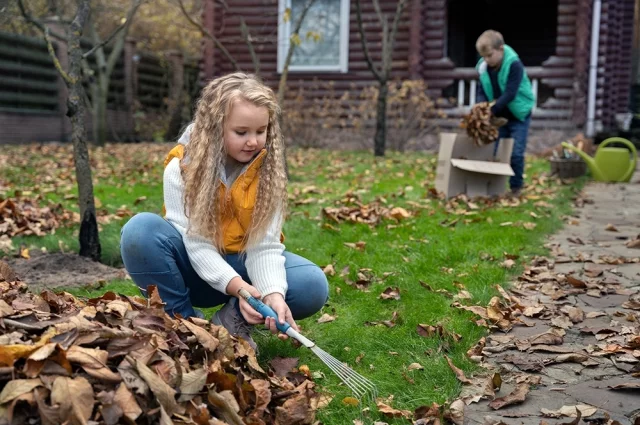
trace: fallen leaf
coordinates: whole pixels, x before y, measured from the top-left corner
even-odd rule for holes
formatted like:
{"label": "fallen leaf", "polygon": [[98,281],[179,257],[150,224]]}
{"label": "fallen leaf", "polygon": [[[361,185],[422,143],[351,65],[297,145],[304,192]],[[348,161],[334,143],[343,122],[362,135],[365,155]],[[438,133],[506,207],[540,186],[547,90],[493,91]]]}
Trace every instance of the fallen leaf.
{"label": "fallen leaf", "polygon": [[460,382],[469,384],[473,383],[473,381],[467,378],[462,370],[456,367],[448,356],[444,356],[449,366],[456,376],[456,377]]}
{"label": "fallen leaf", "polygon": [[59,404],[60,408],[59,414],[62,419],[69,422],[74,425],[86,424],[92,413],[95,401],[94,396],[93,389],[90,383],[84,377],[77,377],[73,379],[66,377],[60,376],[56,377],[51,390],[51,401],[53,405]]}
{"label": "fallen leaf", "polygon": [[356,398],[348,396],[349,397],[345,397],[342,401],[343,404],[354,406],[358,406],[359,405],[359,401]]}
{"label": "fallen leaf", "polygon": [[626,242],[625,246],[628,248],[634,249],[635,248],[640,248],[640,238],[637,239],[631,240],[630,240]]}
{"label": "fallen leaf", "polygon": [[171,415],[179,409],[175,399],[176,391],[172,388],[142,362],[137,359],[135,366],[140,376],[146,383],[168,414]]}
{"label": "fallen leaf", "polygon": [[[213,335],[203,328],[185,319],[181,319],[181,323],[186,327],[195,335],[197,339],[203,346],[203,347],[212,352],[215,351],[219,344],[219,340],[214,337]],[[167,413],[171,412],[167,409]]]}
{"label": "fallen leaf", "polygon": [[387,287],[381,294],[379,297],[380,299],[389,300],[389,299],[400,300],[400,295],[399,293],[400,291],[398,287],[393,288],[391,287]]}
{"label": "fallen leaf", "polygon": [[30,392],[35,388],[44,385],[40,379],[18,379],[7,382],[0,394],[0,405],[7,403],[20,396],[26,393]]}
{"label": "fallen leaf", "polygon": [[565,417],[577,417],[578,413],[577,413],[576,409],[580,410],[582,417],[587,417],[591,416],[597,412],[598,408],[590,405],[581,404],[579,405],[565,405],[560,408],[556,410],[552,410],[544,408],[541,409],[543,416],[548,417],[554,418]]}
{"label": "fallen leaf", "polygon": [[575,288],[587,288],[587,286],[585,282],[570,275],[567,275],[566,278],[567,278],[567,282]]}
{"label": "fallen leaf", "polygon": [[395,409],[379,401],[378,400],[377,407],[379,412],[388,417],[396,418],[403,417],[409,420],[412,416],[412,413],[407,410],[401,410]]}
{"label": "fallen leaf", "polygon": [[606,225],[605,230],[614,232],[618,232],[618,229],[612,224],[610,223]]}
{"label": "fallen leaf", "polygon": [[199,368],[186,374],[182,375],[182,382],[180,386],[180,396],[177,402],[181,402],[190,400],[197,396],[205,385],[207,381],[208,371],[203,368]]}
{"label": "fallen leaf", "polygon": [[136,400],[134,395],[131,393],[124,383],[119,385],[114,398],[114,402],[119,406],[123,413],[125,417],[134,422],[143,412]]}
{"label": "fallen leaf", "polygon": [[330,276],[334,276],[336,273],[333,264],[328,264],[328,265],[324,267],[323,271],[326,275]]}
{"label": "fallen leaf", "polygon": [[408,371],[416,370],[423,370],[424,368],[423,366],[418,363],[411,363],[407,368]]}
{"label": "fallen leaf", "polygon": [[554,317],[551,321],[551,322],[554,326],[559,327],[564,329],[568,329],[572,327],[573,323],[569,318],[563,315],[563,316]]}
{"label": "fallen leaf", "polygon": [[614,390],[640,390],[640,382],[633,382],[631,383],[627,383],[619,384],[611,386],[608,386],[609,389]]}
{"label": "fallen leaf", "polygon": [[324,313],[317,321],[317,323],[325,323],[334,321],[336,318],[336,316],[332,316],[326,313]]}
{"label": "fallen leaf", "polygon": [[492,409],[497,410],[501,408],[509,405],[516,404],[520,403],[524,401],[529,391],[529,385],[525,383],[526,384],[518,384],[516,388],[511,393],[504,397],[497,398],[490,402],[489,405]]}

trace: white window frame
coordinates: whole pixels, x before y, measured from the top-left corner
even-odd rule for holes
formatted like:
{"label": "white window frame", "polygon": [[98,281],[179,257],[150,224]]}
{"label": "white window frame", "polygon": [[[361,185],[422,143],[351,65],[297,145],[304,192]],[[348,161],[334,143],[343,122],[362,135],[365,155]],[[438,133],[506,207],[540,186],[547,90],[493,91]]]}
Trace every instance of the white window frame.
{"label": "white window frame", "polygon": [[[289,68],[289,72],[311,72],[315,71],[332,72],[339,72],[344,73],[348,72],[349,34],[350,6],[350,0],[340,0],[341,4],[340,11],[340,52],[339,63],[336,65],[296,65],[290,64]],[[284,68],[284,64],[289,47],[291,34],[292,30],[291,26],[295,24],[290,18],[288,22],[284,22],[284,17],[286,9],[291,7],[291,0],[279,0],[278,27],[277,71],[282,74]]]}

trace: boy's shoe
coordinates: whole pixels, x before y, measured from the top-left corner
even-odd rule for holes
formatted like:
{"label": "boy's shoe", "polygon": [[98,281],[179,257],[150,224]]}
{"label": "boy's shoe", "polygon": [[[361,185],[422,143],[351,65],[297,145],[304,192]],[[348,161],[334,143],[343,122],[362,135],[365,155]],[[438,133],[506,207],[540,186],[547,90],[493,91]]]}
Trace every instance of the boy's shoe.
{"label": "boy's shoe", "polygon": [[511,189],[508,195],[511,198],[519,198],[522,193],[522,188],[517,188],[515,189]]}
{"label": "boy's shoe", "polygon": [[247,323],[237,307],[238,299],[233,296],[220,310],[215,313],[211,320],[214,325],[222,326],[226,328],[231,335],[245,339],[257,354],[257,345],[250,335],[253,327]]}

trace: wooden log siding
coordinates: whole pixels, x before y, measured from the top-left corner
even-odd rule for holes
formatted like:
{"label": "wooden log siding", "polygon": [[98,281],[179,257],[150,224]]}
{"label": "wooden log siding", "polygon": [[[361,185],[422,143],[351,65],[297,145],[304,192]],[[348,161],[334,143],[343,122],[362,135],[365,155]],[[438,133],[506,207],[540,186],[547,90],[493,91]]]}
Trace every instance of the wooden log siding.
{"label": "wooden log siding", "polygon": [[602,97],[598,99],[599,115],[605,128],[615,127],[615,114],[629,111],[631,76],[631,56],[633,35],[634,3],[629,1],[621,0],[607,0],[603,5],[602,11],[600,44],[599,49],[600,54],[599,71],[599,85],[602,89]]}
{"label": "wooden log siding", "polygon": [[[214,2],[213,19],[214,27],[208,29],[214,32],[237,62],[241,69],[246,72],[253,72],[253,65],[248,48],[241,35],[239,21],[243,17],[251,35],[255,51],[260,61],[260,76],[267,85],[277,90],[280,76],[277,67],[278,0],[235,0],[227,3],[226,11],[218,2],[208,1],[207,8]],[[311,102],[328,94],[327,84],[332,82],[334,96],[341,96],[345,91],[378,85],[369,69],[362,51],[356,15],[356,1],[351,0],[349,36],[348,72],[304,72],[288,71],[287,99],[291,99],[301,88],[305,90],[305,102]],[[399,25],[396,42],[392,57],[392,79],[410,79],[409,62],[410,40],[410,20],[411,2],[408,2]],[[372,58],[379,66],[381,57],[381,28],[371,0],[362,0],[363,23]],[[204,72],[208,79],[233,71],[231,65],[219,49],[213,49],[213,73]],[[398,0],[379,0],[382,12],[393,18]],[[204,62],[210,62],[205,58],[212,53],[207,43],[204,54]]]}
{"label": "wooden log siding", "polygon": [[169,69],[166,61],[162,61],[150,53],[144,52],[139,52],[140,59],[137,68],[137,91],[136,96],[142,107],[150,109],[161,109],[165,107],[164,99],[169,96]]}

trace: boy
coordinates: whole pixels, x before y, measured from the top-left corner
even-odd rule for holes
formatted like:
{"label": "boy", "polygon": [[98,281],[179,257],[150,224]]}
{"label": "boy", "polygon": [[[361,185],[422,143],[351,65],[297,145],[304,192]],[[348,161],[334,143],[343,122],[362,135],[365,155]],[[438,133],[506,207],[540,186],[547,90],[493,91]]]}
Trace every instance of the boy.
{"label": "boy", "polygon": [[502,36],[498,31],[488,30],[481,34],[476,43],[476,49],[482,57],[476,65],[480,79],[478,86],[477,95],[478,102],[496,102],[491,108],[492,116],[506,119],[507,123],[499,129],[499,138],[514,138],[514,144],[511,159],[511,166],[515,174],[509,181],[512,195],[519,196],[523,186],[524,158],[531,115],[535,100],[530,82],[523,65],[515,51],[509,46],[505,44]]}

